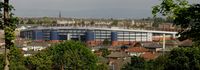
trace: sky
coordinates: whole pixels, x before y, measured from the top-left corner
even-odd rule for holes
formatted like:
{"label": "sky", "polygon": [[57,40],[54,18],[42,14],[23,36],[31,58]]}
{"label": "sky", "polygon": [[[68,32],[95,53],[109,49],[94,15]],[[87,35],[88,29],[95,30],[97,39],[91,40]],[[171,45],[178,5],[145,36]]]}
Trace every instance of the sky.
{"label": "sky", "polygon": [[[62,15],[62,17],[82,18],[141,18],[152,17],[151,10],[152,10],[152,6],[156,5],[160,3],[160,0],[11,0],[11,2],[14,6],[16,10],[14,12],[15,15],[21,17],[45,17],[43,16],[52,17],[58,17],[60,11]],[[199,2],[200,0],[192,0],[192,2]]]}

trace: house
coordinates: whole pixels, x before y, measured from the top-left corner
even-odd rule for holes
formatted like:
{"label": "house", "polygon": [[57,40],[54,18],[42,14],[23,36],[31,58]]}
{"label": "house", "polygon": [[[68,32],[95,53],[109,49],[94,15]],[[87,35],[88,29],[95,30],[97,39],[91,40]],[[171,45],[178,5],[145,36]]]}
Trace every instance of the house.
{"label": "house", "polygon": [[159,24],[158,28],[166,30],[169,29],[167,30],[171,29],[174,29],[175,28],[172,23],[162,23],[164,24]]}
{"label": "house", "polygon": [[[151,49],[150,50],[145,48],[146,47],[133,47],[129,48],[126,52],[131,56],[135,56],[144,58],[146,60],[152,60],[156,58],[157,58],[158,54],[154,51],[151,51]],[[151,45],[151,44],[147,47],[152,48],[154,45]],[[160,46],[156,46],[159,47],[160,49]],[[156,49],[155,48],[155,50],[156,50]]]}
{"label": "house", "polygon": [[141,57],[145,59],[146,60],[152,60],[157,58],[158,56],[158,54],[154,52],[146,52],[139,57]]}
{"label": "house", "polygon": [[146,60],[152,60],[158,57],[158,54],[154,52],[146,52],[143,54],[139,56],[143,58]]}
{"label": "house", "polygon": [[147,43],[142,43],[142,46],[146,48],[150,51],[152,52],[156,52],[160,50],[162,50],[162,44],[154,42],[149,42]]}
{"label": "house", "polygon": [[114,52],[109,55],[107,57],[109,61],[109,65],[110,69],[115,70],[120,70],[123,65],[128,63],[131,62],[131,58],[127,53],[123,52]]}
{"label": "house", "polygon": [[[17,45],[22,51],[24,55],[25,56],[29,56],[33,54],[39,52],[37,51],[41,51],[51,46],[51,43],[47,42],[37,42],[31,41],[33,42],[29,42],[24,44],[22,43]],[[26,41],[25,40],[25,42],[26,42]],[[19,41],[19,43],[20,43],[20,42]]]}
{"label": "house", "polygon": [[139,42],[131,42],[130,45],[132,47],[142,47],[142,44]]}
{"label": "house", "polygon": [[126,53],[127,51],[129,55],[132,56],[138,56],[138,57],[146,52],[150,51],[149,50],[143,47],[132,47],[126,50]]}
{"label": "house", "polygon": [[184,40],[178,43],[178,46],[181,47],[191,47],[193,43],[192,41],[193,40],[187,39],[185,40]]}

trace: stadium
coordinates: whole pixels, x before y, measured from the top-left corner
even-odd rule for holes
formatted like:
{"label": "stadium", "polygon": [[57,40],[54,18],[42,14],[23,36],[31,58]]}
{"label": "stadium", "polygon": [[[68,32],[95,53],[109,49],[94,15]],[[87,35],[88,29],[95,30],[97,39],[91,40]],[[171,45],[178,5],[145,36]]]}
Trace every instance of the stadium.
{"label": "stadium", "polygon": [[57,42],[65,40],[77,40],[83,42],[84,42],[88,45],[92,46],[96,46],[100,45],[106,40],[108,40],[112,46],[124,45],[125,44],[130,44],[134,42],[148,42],[164,40],[163,39],[164,36],[166,40],[175,39],[176,37],[177,32],[175,31],[160,31],[154,30],[136,29],[129,29],[117,27],[94,27],[74,26],[38,26],[36,27],[26,28],[20,32],[20,37],[27,39],[38,41],[48,41]]}

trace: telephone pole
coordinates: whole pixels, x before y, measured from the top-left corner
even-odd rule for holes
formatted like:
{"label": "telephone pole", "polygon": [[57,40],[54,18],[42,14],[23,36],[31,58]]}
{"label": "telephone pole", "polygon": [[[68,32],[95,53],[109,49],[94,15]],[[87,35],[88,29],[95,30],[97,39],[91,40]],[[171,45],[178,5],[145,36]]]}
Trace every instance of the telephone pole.
{"label": "telephone pole", "polygon": [[165,39],[166,35],[164,33],[163,36],[163,55],[165,54],[166,48],[166,44],[165,46],[166,42],[166,37]]}

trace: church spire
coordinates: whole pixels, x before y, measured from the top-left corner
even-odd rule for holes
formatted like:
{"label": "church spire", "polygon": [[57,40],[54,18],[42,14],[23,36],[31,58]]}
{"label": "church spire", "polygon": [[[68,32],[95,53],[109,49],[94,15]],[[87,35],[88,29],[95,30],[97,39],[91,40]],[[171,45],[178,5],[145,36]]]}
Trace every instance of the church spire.
{"label": "church spire", "polygon": [[61,11],[59,11],[59,18],[63,17],[61,15]]}

